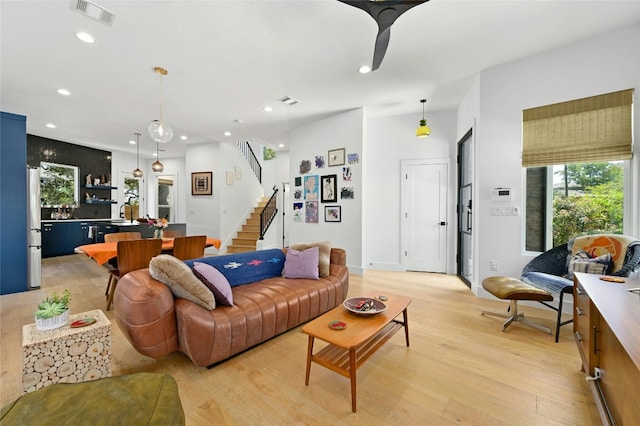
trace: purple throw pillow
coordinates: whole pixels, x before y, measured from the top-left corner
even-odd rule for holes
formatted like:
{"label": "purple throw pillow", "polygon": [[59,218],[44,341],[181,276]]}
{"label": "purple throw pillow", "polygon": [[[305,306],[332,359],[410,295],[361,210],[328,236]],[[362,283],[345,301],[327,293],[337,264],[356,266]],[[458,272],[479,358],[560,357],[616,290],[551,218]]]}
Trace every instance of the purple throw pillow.
{"label": "purple throw pillow", "polygon": [[224,275],[211,265],[199,262],[194,262],[193,272],[213,294],[215,299],[220,305],[233,306],[233,296],[230,284]]}
{"label": "purple throw pillow", "polygon": [[319,279],[318,259],[319,257],[319,248],[317,246],[301,251],[289,248],[286,254],[286,259],[284,265],[283,276],[286,278],[296,278]]}

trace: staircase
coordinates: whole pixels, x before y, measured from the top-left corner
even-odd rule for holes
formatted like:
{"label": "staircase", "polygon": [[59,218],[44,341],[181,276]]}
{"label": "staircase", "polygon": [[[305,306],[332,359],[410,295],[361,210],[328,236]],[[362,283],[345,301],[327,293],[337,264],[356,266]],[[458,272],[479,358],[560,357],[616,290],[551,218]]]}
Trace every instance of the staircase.
{"label": "staircase", "polygon": [[232,238],[232,244],[227,246],[227,253],[239,253],[252,251],[256,251],[256,243],[260,236],[260,215],[265,206],[269,202],[269,197],[263,197],[258,203],[244,225],[242,226],[242,230],[238,231],[237,238]]}

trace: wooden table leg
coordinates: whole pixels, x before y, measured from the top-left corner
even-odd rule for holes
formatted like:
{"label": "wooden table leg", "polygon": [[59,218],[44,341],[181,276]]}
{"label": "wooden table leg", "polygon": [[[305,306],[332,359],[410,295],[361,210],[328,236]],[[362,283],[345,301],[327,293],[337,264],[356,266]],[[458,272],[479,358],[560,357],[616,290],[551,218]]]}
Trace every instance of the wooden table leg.
{"label": "wooden table leg", "polygon": [[310,336],[309,335],[308,344],[308,350],[307,355],[306,370],[305,385],[308,385],[309,381],[311,362],[313,350],[314,341],[314,337]]}
{"label": "wooden table leg", "polygon": [[406,341],[406,346],[409,347],[409,339],[408,320],[408,316],[407,309],[406,307],[403,311],[404,325]]}
{"label": "wooden table leg", "polygon": [[351,348],[349,352],[350,354],[350,374],[351,388],[352,408],[352,412],[356,413],[356,352],[355,348]]}

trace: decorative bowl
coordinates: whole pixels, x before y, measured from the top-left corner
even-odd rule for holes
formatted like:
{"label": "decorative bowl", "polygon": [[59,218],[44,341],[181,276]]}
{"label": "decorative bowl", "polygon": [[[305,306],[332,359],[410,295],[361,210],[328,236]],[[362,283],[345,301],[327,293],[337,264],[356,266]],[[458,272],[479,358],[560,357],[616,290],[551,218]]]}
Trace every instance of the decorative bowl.
{"label": "decorative bowl", "polygon": [[343,306],[348,310],[353,313],[359,315],[364,315],[368,316],[377,314],[385,311],[387,307],[384,303],[378,300],[372,298],[362,297],[354,297],[346,299],[343,303]]}

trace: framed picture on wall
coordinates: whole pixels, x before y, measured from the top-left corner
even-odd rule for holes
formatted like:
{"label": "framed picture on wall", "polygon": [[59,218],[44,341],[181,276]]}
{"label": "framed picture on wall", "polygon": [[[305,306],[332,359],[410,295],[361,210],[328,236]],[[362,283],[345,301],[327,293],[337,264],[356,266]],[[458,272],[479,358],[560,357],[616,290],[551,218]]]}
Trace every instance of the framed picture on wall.
{"label": "framed picture on wall", "polygon": [[212,195],[212,172],[194,172],[191,179],[192,183],[191,188],[192,195]]}
{"label": "framed picture on wall", "polygon": [[341,222],[341,206],[325,206],[324,210],[325,210],[324,214],[325,218],[324,217],[325,222]]}
{"label": "framed picture on wall", "polygon": [[321,203],[332,202],[337,202],[337,174],[332,175],[325,175],[321,177]]}
{"label": "framed picture on wall", "polygon": [[328,166],[335,166],[344,165],[345,163],[345,148],[340,148],[342,149],[336,149],[328,151]]}

